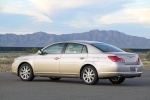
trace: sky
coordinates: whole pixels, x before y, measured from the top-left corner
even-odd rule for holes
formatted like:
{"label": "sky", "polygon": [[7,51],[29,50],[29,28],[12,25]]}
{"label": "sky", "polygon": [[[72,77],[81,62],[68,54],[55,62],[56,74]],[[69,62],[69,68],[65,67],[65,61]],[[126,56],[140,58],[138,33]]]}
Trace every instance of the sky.
{"label": "sky", "polygon": [[0,0],[0,34],[12,33],[17,34],[30,34],[32,33],[41,31],[46,32],[50,34],[62,34],[77,33],[86,32],[94,29],[105,30],[116,30],[124,33],[130,35],[143,37],[148,38],[150,39],[150,0]]}

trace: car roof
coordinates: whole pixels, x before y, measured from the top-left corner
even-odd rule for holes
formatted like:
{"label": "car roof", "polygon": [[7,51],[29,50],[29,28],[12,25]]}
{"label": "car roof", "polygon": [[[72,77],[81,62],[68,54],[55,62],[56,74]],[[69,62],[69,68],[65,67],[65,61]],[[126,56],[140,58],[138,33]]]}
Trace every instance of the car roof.
{"label": "car roof", "polygon": [[60,43],[79,43],[87,45],[91,45],[97,43],[103,44],[103,42],[93,41],[80,40],[73,40],[69,41],[65,41],[52,43],[49,45],[43,48],[44,49],[50,46],[51,45],[57,44]]}
{"label": "car roof", "polygon": [[104,42],[92,41],[80,40],[73,40],[71,41],[66,41],[64,42],[75,43],[84,43],[91,44],[98,43],[102,43]]}

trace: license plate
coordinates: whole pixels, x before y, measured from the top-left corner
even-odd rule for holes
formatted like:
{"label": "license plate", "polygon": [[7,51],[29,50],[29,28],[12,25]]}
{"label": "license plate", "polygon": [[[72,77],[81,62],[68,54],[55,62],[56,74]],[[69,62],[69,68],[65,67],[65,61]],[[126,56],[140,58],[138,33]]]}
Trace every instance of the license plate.
{"label": "license plate", "polygon": [[137,68],[135,67],[130,67],[130,71],[133,72],[137,72]]}

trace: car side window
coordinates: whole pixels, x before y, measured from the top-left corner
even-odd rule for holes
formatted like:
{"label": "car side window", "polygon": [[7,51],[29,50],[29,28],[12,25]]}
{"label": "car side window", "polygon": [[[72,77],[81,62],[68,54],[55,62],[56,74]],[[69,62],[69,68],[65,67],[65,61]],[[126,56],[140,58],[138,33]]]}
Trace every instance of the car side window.
{"label": "car side window", "polygon": [[83,53],[87,53],[87,51],[86,46],[85,46],[81,44],[71,43],[72,44],[68,44],[65,51],[66,54],[76,54]]}
{"label": "car side window", "polygon": [[60,44],[55,44],[51,46],[50,46],[42,51],[44,52],[42,53],[47,54],[61,54],[62,52],[62,50],[65,44],[63,43],[58,43]]}
{"label": "car side window", "polygon": [[85,45],[82,49],[82,53],[88,53],[86,46]]}

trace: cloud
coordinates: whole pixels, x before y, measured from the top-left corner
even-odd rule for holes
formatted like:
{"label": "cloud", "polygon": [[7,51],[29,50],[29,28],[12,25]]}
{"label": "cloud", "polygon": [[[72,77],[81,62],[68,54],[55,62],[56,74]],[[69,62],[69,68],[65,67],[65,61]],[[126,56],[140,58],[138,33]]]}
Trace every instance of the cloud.
{"label": "cloud", "polygon": [[95,28],[99,26],[99,24],[92,18],[94,17],[89,14],[85,13],[81,13],[77,15],[73,18],[74,19],[69,20],[66,22],[63,23],[74,28],[82,29],[85,28],[91,28],[89,29],[94,28]]}
{"label": "cloud", "polygon": [[[93,0],[12,0],[14,1],[8,0],[1,0],[0,7],[0,12],[14,14],[18,14],[27,15],[33,17],[33,20],[37,22],[51,22],[53,21],[52,18],[53,17],[57,16],[58,13],[62,11],[71,10],[69,9],[83,8],[87,6],[88,7],[96,7],[94,6],[100,7],[112,4],[120,1],[120,0],[111,1],[109,0],[94,0],[94,3]],[[121,0],[122,1],[126,1],[125,0]],[[108,1],[110,2],[107,2]]]}
{"label": "cloud", "polygon": [[29,0],[32,4],[33,2],[33,6],[34,4],[36,8],[41,11],[49,15],[55,14],[58,10],[59,11],[67,9],[77,8],[82,6],[86,6],[90,4],[90,2],[87,2],[90,0]]}
{"label": "cloud", "polygon": [[86,6],[93,7],[97,6],[99,7],[113,4],[119,2],[126,2],[126,0],[117,0],[113,1],[107,0],[93,0],[95,1],[91,0],[27,0],[30,2],[39,10],[49,15],[55,14],[57,12],[68,9],[73,9],[82,7],[82,8]]}
{"label": "cloud", "polygon": [[16,14],[20,14],[30,16],[33,18],[33,21],[44,22],[52,22],[52,20],[47,16],[35,9],[34,8],[30,3],[31,2],[25,2],[18,0],[13,1],[11,2],[12,1],[6,2],[5,1],[2,3],[0,3],[1,8],[0,11],[2,13]]}
{"label": "cloud", "polygon": [[105,15],[101,17],[100,18],[98,21],[99,23],[106,24],[118,24],[123,23],[121,24],[128,23],[132,23],[137,24],[135,23],[140,24],[150,24],[150,15],[149,11],[150,13],[150,8],[141,9],[143,8],[139,9],[124,9],[117,12],[112,13],[107,15]]}
{"label": "cloud", "polygon": [[[149,0],[142,1],[140,0],[132,0],[131,2],[127,2],[124,4],[122,4],[120,9],[117,9],[106,14],[101,13],[91,14],[85,15],[87,14],[85,14],[78,16],[71,21],[70,21],[66,23],[72,27],[79,28],[99,27],[104,26],[111,24],[134,24],[143,25],[145,28],[149,28],[150,24],[150,4],[149,6],[150,2]],[[110,4],[112,4],[115,2],[110,2]],[[120,1],[117,1],[114,3],[118,2]],[[83,15],[84,17],[84,18],[82,17]],[[86,17],[89,16],[91,17]],[[104,2],[103,4],[105,4]]]}
{"label": "cloud", "polygon": [[148,0],[143,1],[139,0],[134,0],[133,2],[125,5],[123,5],[123,8],[114,12],[112,12],[102,16],[99,16],[99,18],[97,18],[97,20],[99,23],[100,24],[138,24],[147,25],[145,26],[150,25],[150,1]]}
{"label": "cloud", "polygon": [[51,16],[55,16],[58,13],[62,11],[65,11],[67,9],[73,9],[81,7],[89,6],[89,5],[93,4],[93,1],[91,0],[25,0],[27,1],[21,0],[16,0],[10,1],[2,0],[0,4],[0,12],[4,13],[17,14],[27,15],[33,17],[33,20],[39,22],[52,22]]}

